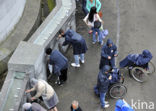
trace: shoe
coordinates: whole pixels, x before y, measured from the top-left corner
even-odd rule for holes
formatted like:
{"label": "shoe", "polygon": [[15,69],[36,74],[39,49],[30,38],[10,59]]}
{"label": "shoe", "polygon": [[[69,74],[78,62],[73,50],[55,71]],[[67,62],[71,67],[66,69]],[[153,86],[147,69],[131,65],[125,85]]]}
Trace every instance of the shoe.
{"label": "shoe", "polygon": [[95,44],[97,42],[92,42],[92,44]]}
{"label": "shoe", "polygon": [[102,46],[103,45],[103,41],[99,44]]}
{"label": "shoe", "polygon": [[84,60],[80,60],[83,65],[85,62]]}
{"label": "shoe", "polygon": [[107,108],[111,105],[107,104],[103,107],[106,108]]}
{"label": "shoe", "polygon": [[71,66],[76,67],[80,67],[80,64],[76,65],[75,63],[71,63]]}

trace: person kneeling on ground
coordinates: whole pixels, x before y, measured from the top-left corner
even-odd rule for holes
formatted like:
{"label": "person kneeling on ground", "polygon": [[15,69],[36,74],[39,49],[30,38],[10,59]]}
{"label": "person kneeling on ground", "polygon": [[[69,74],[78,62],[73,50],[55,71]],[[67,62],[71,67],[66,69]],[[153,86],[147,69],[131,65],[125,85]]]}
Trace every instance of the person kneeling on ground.
{"label": "person kneeling on ground", "polygon": [[110,66],[106,65],[100,70],[100,71],[98,75],[97,82],[97,84],[94,88],[95,95],[96,94],[100,96],[101,107],[104,108],[108,108],[109,106],[108,102],[106,100],[105,102],[105,97],[108,90],[109,84],[110,86],[110,82],[112,78],[112,77],[109,72],[110,72],[111,68]]}
{"label": "person kneeling on ground", "polygon": [[36,95],[35,96],[31,98],[31,102],[32,101],[39,98],[41,96],[47,108],[51,111],[58,111],[56,107],[56,106],[58,103],[59,102],[58,97],[54,90],[46,81],[42,80],[38,80],[34,78],[33,77],[30,81],[30,83],[33,88],[25,91],[27,92],[25,93],[29,93],[33,91],[36,91]]}
{"label": "person kneeling on ground", "polygon": [[39,104],[37,103],[32,102],[34,103],[30,104],[32,103],[27,103],[23,104],[23,108],[22,106],[23,110],[24,111],[48,111]]}
{"label": "person kneeling on ground", "polygon": [[71,107],[71,111],[82,111],[82,110],[79,105],[78,101],[74,100],[72,103]]}
{"label": "person kneeling on ground", "polygon": [[73,48],[73,52],[75,61],[75,63],[71,63],[71,66],[76,67],[80,67],[79,58],[82,64],[83,63],[85,62],[84,57],[85,52],[86,54],[87,48],[86,42],[85,40],[81,35],[74,31],[70,29],[68,30],[64,33],[65,32],[61,29],[59,32],[60,36],[59,34],[59,37],[65,37],[65,42],[64,40],[63,46],[68,45],[66,44],[71,44]]}
{"label": "person kneeling on ground", "polygon": [[49,55],[50,55],[49,60],[49,64],[51,64],[52,65],[54,74],[55,74],[59,77],[58,78],[56,83],[59,85],[60,85],[66,81],[67,79],[68,64],[68,60],[65,56],[64,57],[62,53],[57,50],[52,50],[51,48],[47,48],[46,50],[46,54]]}

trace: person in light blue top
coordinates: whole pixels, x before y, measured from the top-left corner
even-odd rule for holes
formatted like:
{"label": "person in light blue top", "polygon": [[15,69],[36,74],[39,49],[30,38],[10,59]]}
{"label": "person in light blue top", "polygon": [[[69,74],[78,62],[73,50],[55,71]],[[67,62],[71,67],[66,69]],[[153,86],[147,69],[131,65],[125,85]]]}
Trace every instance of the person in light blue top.
{"label": "person in light blue top", "polygon": [[[87,0],[86,7],[89,13],[92,7],[94,7],[94,5],[97,9],[97,13],[100,11],[101,7],[101,2],[98,0]],[[95,6],[95,5],[96,5],[97,6]]]}

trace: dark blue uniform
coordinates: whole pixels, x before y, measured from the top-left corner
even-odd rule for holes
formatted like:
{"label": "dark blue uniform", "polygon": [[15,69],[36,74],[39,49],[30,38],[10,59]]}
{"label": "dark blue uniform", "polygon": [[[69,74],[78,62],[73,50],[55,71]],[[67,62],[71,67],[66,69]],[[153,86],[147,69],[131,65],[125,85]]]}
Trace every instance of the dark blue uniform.
{"label": "dark blue uniform", "polygon": [[120,66],[121,68],[124,67],[130,66],[129,67],[134,65],[139,66],[146,68],[149,66],[147,65],[150,61],[152,59],[152,55],[150,51],[147,50],[143,50],[142,54],[130,54],[124,59],[120,62]]}
{"label": "dark blue uniform", "polygon": [[84,38],[79,34],[72,30],[68,30],[65,34],[65,40],[63,44],[64,45],[71,44],[73,48],[73,54],[76,55],[82,54],[86,53],[87,49],[87,46]]}
{"label": "dark blue uniform", "polygon": [[[115,68],[115,59],[114,55],[117,54],[117,49],[116,45],[114,45],[111,39],[108,39],[106,44],[102,47],[101,54],[100,67],[99,65],[100,70],[104,65],[109,65],[113,68]],[[109,44],[112,44],[112,47],[109,47]],[[111,58],[109,61],[108,56],[112,57]]]}

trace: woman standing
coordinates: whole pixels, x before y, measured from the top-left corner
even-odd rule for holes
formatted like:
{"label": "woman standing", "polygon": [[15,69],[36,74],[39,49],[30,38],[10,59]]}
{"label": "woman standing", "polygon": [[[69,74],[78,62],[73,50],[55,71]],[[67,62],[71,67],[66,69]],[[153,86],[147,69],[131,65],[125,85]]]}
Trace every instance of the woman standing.
{"label": "woman standing", "polygon": [[59,102],[58,97],[54,90],[46,81],[42,80],[37,80],[34,78],[33,77],[30,81],[31,84],[33,88],[25,91],[27,92],[25,93],[29,93],[33,91],[36,91],[36,95],[30,99],[32,100],[32,101],[40,97],[41,96],[47,108],[51,111],[58,111],[56,107],[57,103]]}
{"label": "woman standing", "polygon": [[[95,22],[100,22],[102,25],[103,22],[99,16],[96,10],[96,7],[92,7],[89,14],[84,18],[84,22],[92,29],[93,33],[93,44],[95,44],[97,40],[99,43],[100,41],[101,46],[103,44],[103,40],[101,36],[100,37],[100,32],[99,28],[98,28],[95,26]],[[96,32],[98,35],[98,39],[96,40]]]}

